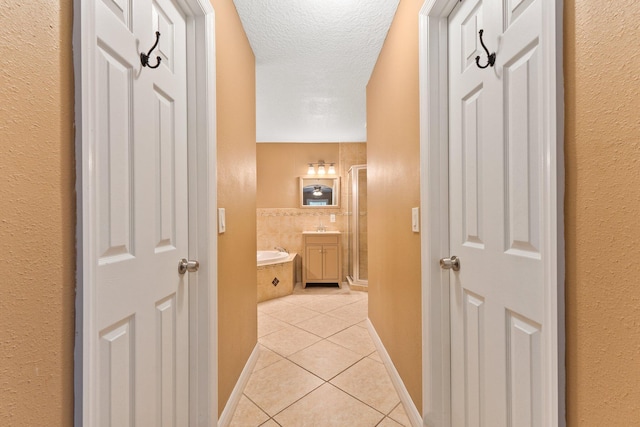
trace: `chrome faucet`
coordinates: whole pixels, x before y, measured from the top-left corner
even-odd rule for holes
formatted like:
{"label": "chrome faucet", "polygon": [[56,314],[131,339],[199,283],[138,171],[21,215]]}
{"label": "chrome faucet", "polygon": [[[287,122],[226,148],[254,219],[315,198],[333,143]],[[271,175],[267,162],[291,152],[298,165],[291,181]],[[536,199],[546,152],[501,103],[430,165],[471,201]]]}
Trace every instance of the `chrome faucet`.
{"label": "chrome faucet", "polygon": [[320,222],[317,228],[317,231],[320,232],[324,232],[326,231],[326,227],[323,224],[321,219]]}
{"label": "chrome faucet", "polygon": [[282,247],[280,247],[276,246],[275,248],[274,246],[274,249],[280,252],[284,252],[288,254],[289,254],[289,251]]}

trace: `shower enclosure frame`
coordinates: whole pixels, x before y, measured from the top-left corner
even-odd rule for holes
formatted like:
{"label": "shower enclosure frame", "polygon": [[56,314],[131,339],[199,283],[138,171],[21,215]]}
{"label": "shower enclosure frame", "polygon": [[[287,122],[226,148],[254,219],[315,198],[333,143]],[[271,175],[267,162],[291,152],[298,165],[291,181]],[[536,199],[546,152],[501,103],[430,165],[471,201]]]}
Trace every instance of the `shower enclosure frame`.
{"label": "shower enclosure frame", "polygon": [[366,288],[368,285],[368,279],[361,278],[360,247],[361,243],[360,216],[359,175],[360,171],[367,171],[367,164],[362,165],[355,165],[351,166],[348,172],[349,182],[349,187],[348,208],[349,212],[348,227],[348,255],[349,257],[347,278],[350,286],[360,286]]}

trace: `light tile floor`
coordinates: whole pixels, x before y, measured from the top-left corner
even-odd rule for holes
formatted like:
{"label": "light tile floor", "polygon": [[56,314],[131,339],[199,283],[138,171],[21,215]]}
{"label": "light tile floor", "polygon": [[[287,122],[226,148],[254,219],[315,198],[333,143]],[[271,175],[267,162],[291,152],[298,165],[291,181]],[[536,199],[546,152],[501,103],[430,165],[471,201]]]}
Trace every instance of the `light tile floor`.
{"label": "light tile floor", "polygon": [[379,427],[410,426],[408,418],[366,327],[368,296],[366,292],[350,291],[348,284],[341,288],[317,287],[302,289],[298,284],[292,295],[258,304],[258,339],[260,346],[260,355],[231,421],[231,427],[302,427],[306,426],[321,427]]}

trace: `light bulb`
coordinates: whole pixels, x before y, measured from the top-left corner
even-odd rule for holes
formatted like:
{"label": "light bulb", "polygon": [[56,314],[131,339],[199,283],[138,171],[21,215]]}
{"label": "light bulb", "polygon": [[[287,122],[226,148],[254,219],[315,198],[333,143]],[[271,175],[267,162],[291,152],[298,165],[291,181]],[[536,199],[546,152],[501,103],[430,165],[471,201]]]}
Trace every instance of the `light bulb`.
{"label": "light bulb", "polygon": [[309,167],[307,173],[309,175],[313,175],[315,174],[315,170],[313,164],[311,163],[310,162]]}
{"label": "light bulb", "polygon": [[320,164],[318,167],[318,175],[325,175],[326,173],[324,164]]}
{"label": "light bulb", "polygon": [[328,174],[336,174],[336,171],[333,163],[331,163],[328,170]]}

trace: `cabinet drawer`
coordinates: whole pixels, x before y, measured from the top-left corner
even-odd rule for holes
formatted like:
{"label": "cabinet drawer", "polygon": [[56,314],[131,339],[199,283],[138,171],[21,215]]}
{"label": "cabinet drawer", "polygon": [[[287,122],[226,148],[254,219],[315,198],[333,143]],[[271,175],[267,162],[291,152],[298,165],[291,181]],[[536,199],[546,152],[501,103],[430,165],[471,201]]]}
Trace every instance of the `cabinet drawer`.
{"label": "cabinet drawer", "polygon": [[335,235],[320,236],[314,235],[312,236],[306,236],[306,244],[337,244],[339,241],[339,236]]}

